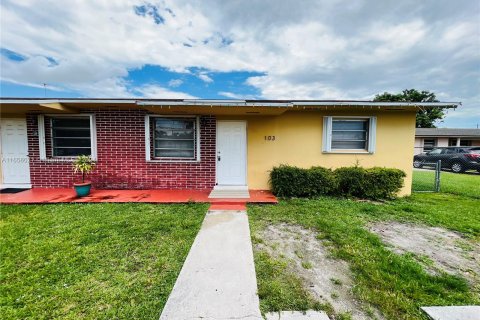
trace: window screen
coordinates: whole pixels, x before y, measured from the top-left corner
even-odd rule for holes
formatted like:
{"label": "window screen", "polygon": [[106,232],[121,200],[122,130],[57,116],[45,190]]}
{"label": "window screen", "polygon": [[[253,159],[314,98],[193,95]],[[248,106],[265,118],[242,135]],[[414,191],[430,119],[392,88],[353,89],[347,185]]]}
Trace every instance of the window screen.
{"label": "window screen", "polygon": [[159,118],[153,118],[154,126],[154,157],[159,158],[178,158],[191,159],[195,158],[196,124],[195,118]]}
{"label": "window screen", "polygon": [[332,124],[332,140],[331,149],[360,149],[367,150],[368,140],[369,120],[365,119],[357,120],[337,120],[333,119]]}
{"label": "window screen", "polygon": [[91,155],[91,140],[90,117],[86,116],[87,117],[77,117],[67,118],[65,117],[51,118],[52,150],[54,156],[68,156]]}

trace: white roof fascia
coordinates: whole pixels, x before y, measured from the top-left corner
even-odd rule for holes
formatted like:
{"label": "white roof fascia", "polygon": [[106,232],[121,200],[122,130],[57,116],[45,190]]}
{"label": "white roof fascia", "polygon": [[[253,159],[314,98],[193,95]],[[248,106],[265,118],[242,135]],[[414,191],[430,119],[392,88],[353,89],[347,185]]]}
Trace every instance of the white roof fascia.
{"label": "white roof fascia", "polygon": [[456,106],[461,105],[461,102],[384,102],[362,101],[355,101],[347,102],[349,101],[327,102],[323,102],[301,101],[296,101],[291,103],[296,106],[393,106],[403,107],[410,106],[415,107],[419,106],[432,107],[439,107]]}
{"label": "white roof fascia", "polygon": [[80,103],[84,104],[86,103],[90,104],[94,103],[109,104],[135,104],[137,100],[127,100],[105,99],[106,100],[101,99],[93,100],[59,99],[41,99],[37,100],[31,99],[4,99],[6,100],[0,98],[0,103],[17,104],[36,104],[67,103]]}
{"label": "white roof fascia", "polygon": [[136,105],[147,106],[217,106],[226,107],[230,106],[247,107],[292,107],[292,103],[274,103],[270,102],[266,103],[256,102],[250,102],[234,100],[186,100],[184,101],[171,101],[173,102],[165,101],[138,101]]}

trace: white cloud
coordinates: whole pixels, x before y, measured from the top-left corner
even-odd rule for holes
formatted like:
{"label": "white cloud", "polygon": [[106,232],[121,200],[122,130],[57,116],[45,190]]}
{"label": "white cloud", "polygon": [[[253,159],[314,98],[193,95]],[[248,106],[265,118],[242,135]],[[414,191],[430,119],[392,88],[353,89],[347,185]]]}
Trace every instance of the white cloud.
{"label": "white cloud", "polygon": [[213,82],[213,79],[205,72],[201,72],[198,74],[198,78],[207,83],[209,83]]}
{"label": "white cloud", "polygon": [[[423,40],[427,32],[425,24],[422,20],[418,20],[411,21],[396,25],[389,25],[387,21],[383,21],[378,23],[374,23],[366,33],[361,35],[359,39],[355,41],[356,46],[360,48],[360,54],[361,60],[359,59],[357,63],[379,64],[379,61],[385,62],[389,62],[403,56],[405,52],[415,47],[419,42]],[[371,43],[371,50],[365,50],[363,47],[365,43]]]}
{"label": "white cloud", "polygon": [[174,91],[155,85],[148,85],[136,89],[135,91],[138,92],[140,96],[147,98],[155,98],[159,99],[161,98],[184,99],[196,99],[197,97],[186,93]]}
{"label": "white cloud", "polygon": [[218,94],[225,97],[233,99],[244,100],[252,100],[257,98],[253,95],[245,94],[247,95],[242,94],[238,94],[233,92],[223,91],[219,91]]}
{"label": "white cloud", "polygon": [[173,87],[177,87],[183,84],[183,81],[180,79],[173,79],[168,82],[168,86]]}
{"label": "white cloud", "polygon": [[100,98],[126,98],[131,97],[136,95],[127,89],[127,85],[126,81],[120,78],[113,77],[111,78],[103,79],[95,82],[76,85],[75,88],[89,97]]}
{"label": "white cloud", "polygon": [[[386,0],[381,3],[340,0],[323,1],[305,0],[300,3],[286,0],[242,1],[207,0],[195,2],[184,0],[151,1],[165,23],[157,25],[151,15],[135,15],[134,6],[147,2],[134,0],[114,1],[79,1],[67,6],[62,1],[4,0],[1,4],[1,46],[28,57],[27,61],[17,62],[1,57],[1,80],[35,86],[46,83],[53,87],[77,91],[86,96],[122,96],[143,95],[168,97],[165,95],[190,96],[153,84],[134,88],[128,80],[129,71],[147,65],[157,65],[176,72],[190,72],[206,83],[213,84],[212,72],[253,71],[265,74],[248,79],[247,83],[257,89],[263,98],[301,98],[332,99],[372,97],[375,93],[413,88],[429,90],[464,101],[464,106],[449,114],[453,124],[472,125],[478,115],[478,89],[480,85],[480,23],[478,19],[479,3],[469,0],[424,2]],[[180,85],[180,79],[175,79],[164,85],[174,88]],[[229,89],[218,94],[232,97],[239,94]],[[51,57],[59,63],[54,65],[45,57]]]}
{"label": "white cloud", "polygon": [[320,82],[315,82],[300,84],[294,86],[286,79],[275,78],[268,76],[259,76],[257,77],[250,77],[247,81],[247,83],[260,89],[264,97],[268,99],[344,99],[351,98],[347,94],[333,87],[330,87]]}

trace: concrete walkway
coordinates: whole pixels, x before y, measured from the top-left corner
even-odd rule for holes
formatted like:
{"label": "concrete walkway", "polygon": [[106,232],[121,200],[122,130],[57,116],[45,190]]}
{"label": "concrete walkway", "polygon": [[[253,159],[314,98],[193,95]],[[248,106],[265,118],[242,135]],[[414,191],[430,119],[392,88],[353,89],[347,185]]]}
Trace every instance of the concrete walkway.
{"label": "concrete walkway", "polygon": [[436,320],[480,320],[480,306],[434,306],[430,307],[420,307],[431,319]]}
{"label": "concrete walkway", "polygon": [[251,239],[246,211],[220,210],[211,210],[207,214],[200,230],[194,242],[160,318],[161,320],[182,319],[262,319],[260,311]]}
{"label": "concrete walkway", "polygon": [[328,315],[323,311],[316,311],[310,310],[305,312],[297,311],[290,311],[272,312],[266,314],[266,320],[329,320]]}

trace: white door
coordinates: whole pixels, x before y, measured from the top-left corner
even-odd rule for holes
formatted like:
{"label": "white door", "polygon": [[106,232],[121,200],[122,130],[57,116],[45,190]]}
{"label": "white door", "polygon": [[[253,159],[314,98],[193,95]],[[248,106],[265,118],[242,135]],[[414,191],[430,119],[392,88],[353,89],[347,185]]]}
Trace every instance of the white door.
{"label": "white door", "polygon": [[246,127],[246,121],[217,121],[217,164],[216,169],[217,173],[217,185],[246,186],[246,164],[247,150]]}
{"label": "white door", "polygon": [[28,152],[27,127],[25,119],[8,118],[0,120],[1,141],[1,145],[2,177],[3,175],[2,187],[23,188],[30,188],[30,172]]}

